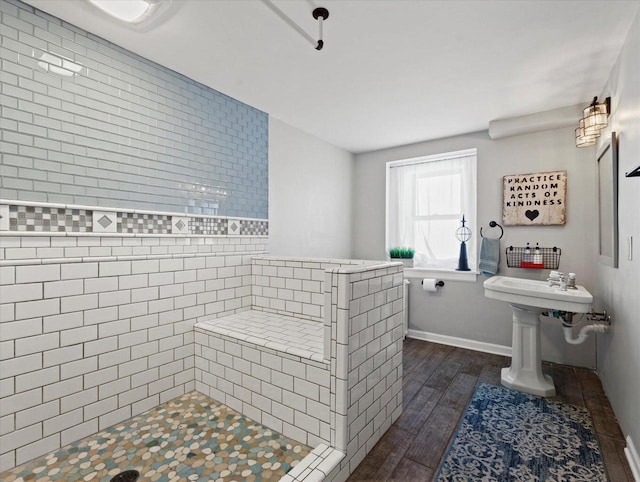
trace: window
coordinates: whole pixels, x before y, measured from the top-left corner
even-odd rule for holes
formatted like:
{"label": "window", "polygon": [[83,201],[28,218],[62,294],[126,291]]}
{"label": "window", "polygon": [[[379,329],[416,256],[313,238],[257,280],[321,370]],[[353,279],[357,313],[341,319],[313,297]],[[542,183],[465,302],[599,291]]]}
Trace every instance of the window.
{"label": "window", "polygon": [[476,149],[461,151],[413,159],[387,162],[387,198],[386,249],[398,246],[406,246],[415,248],[414,267],[436,269],[453,270],[457,267],[460,248],[460,244],[455,235],[463,216],[474,233],[467,243],[468,267],[475,272],[477,265],[477,257],[475,229],[477,225],[476,220]]}

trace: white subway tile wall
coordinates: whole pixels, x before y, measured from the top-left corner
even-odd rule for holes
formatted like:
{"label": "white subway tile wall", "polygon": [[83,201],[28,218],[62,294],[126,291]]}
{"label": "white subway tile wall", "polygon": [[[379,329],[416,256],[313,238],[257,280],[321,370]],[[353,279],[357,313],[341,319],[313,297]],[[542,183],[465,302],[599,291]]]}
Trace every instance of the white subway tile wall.
{"label": "white subway tile wall", "polygon": [[[392,267],[369,261],[314,260],[263,256],[252,258],[253,303],[263,303],[262,309],[254,304],[251,310],[227,317],[197,323],[195,338],[196,389],[291,437],[310,445],[329,444],[332,448],[325,451],[325,445],[286,480],[345,480],[402,412],[402,345],[403,273],[400,265]],[[298,301],[302,308],[296,311],[274,309],[272,303],[278,300],[278,295],[291,296],[287,290],[304,293],[301,287],[304,280],[317,282],[328,313],[324,323],[303,317],[305,301]],[[309,333],[322,338],[311,349],[295,340],[306,340]],[[267,316],[264,323],[258,323],[260,310],[287,313]],[[277,288],[266,301],[259,297],[267,288]],[[313,360],[321,352],[325,355],[322,362]],[[275,324],[268,321],[277,318],[280,322]],[[292,337],[287,333],[303,333]],[[320,330],[312,326],[318,322]]]}
{"label": "white subway tile wall", "polygon": [[324,290],[330,298],[331,340],[331,374],[331,408],[333,420],[331,447],[347,453],[326,480],[345,481],[381,437],[402,412],[402,346],[403,272],[401,266],[387,267],[362,267],[353,268],[333,268],[326,275]]}
{"label": "white subway tile wall", "polygon": [[325,270],[341,266],[376,264],[376,261],[356,260],[338,260],[332,259],[276,257],[265,256],[254,258],[252,269],[252,301],[253,309],[268,311],[294,317],[324,322],[325,299],[322,286],[325,279]]}
{"label": "white subway tile wall", "polygon": [[[259,218],[267,218],[268,189],[267,168],[268,116],[262,112],[16,0],[1,0],[0,5],[1,79],[0,198],[85,205],[146,209]],[[46,69],[42,57],[67,59],[82,67],[80,71],[62,75]],[[92,221],[78,218],[77,223]]]}
{"label": "white subway tile wall", "polygon": [[[61,259],[13,259],[0,261],[0,472],[142,412],[176,396],[194,389],[194,323],[199,320],[231,314],[249,307],[251,302],[251,255],[265,254],[267,237],[113,237],[95,236],[4,236],[0,237],[0,249],[22,250],[56,248],[62,250]],[[101,249],[100,258],[78,258],[79,250],[87,256],[92,248]],[[22,261],[32,261],[45,264],[29,265]],[[18,251],[29,257],[29,251]]]}
{"label": "white subway tile wall", "polygon": [[268,348],[258,341],[252,343],[250,337],[244,340],[212,332],[198,323],[195,335],[195,389],[227,405],[285,435],[308,445],[315,446],[322,442],[329,443],[330,436],[329,387],[329,365],[325,363]]}

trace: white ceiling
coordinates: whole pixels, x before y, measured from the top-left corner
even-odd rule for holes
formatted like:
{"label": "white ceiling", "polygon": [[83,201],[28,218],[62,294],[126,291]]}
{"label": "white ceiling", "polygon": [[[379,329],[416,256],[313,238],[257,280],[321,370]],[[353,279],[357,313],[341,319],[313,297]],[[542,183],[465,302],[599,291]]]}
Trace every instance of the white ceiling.
{"label": "white ceiling", "polygon": [[275,0],[276,5],[315,38],[318,26],[310,13],[314,5],[329,8],[330,16],[324,25],[325,48],[320,52],[258,0],[173,0],[178,5],[159,23],[144,31],[132,29],[95,12],[81,0],[26,0],[30,4],[248,104],[332,144],[356,153],[486,129],[490,120],[527,114],[590,101],[604,86],[640,3],[635,1],[356,0]]}

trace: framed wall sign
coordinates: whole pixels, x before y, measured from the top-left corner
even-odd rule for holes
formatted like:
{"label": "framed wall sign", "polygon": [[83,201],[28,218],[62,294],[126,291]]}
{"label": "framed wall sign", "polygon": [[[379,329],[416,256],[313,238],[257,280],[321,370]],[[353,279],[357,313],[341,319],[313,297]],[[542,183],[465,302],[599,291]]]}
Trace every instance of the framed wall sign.
{"label": "framed wall sign", "polygon": [[566,189],[567,171],[546,172],[503,176],[503,225],[562,225],[566,223]]}

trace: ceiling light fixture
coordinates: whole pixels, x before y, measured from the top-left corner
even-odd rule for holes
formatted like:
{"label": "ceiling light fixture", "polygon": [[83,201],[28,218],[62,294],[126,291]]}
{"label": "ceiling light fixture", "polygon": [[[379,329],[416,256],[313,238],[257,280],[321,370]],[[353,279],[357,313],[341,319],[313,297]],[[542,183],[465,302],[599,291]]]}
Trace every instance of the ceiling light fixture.
{"label": "ceiling light fixture", "polygon": [[96,7],[105,13],[123,22],[134,24],[139,24],[167,9],[171,5],[171,0],[86,0],[92,5]]}
{"label": "ceiling light fixture", "polygon": [[312,12],[312,17],[318,21],[318,40],[315,39],[304,30],[281,10],[270,0],[262,0],[263,3],[284,21],[306,39],[313,45],[316,50],[322,50],[324,45],[323,36],[323,23],[329,16],[329,11],[325,8],[321,7],[315,8]]}
{"label": "ceiling light fixture", "polygon": [[587,147],[595,145],[596,141],[595,139],[600,136],[600,131],[608,125],[608,117],[610,113],[610,106],[611,98],[607,97],[604,103],[597,103],[597,97],[594,97],[593,101],[588,107],[583,110],[583,118],[579,120],[579,125],[575,132],[575,137],[576,147]]}

